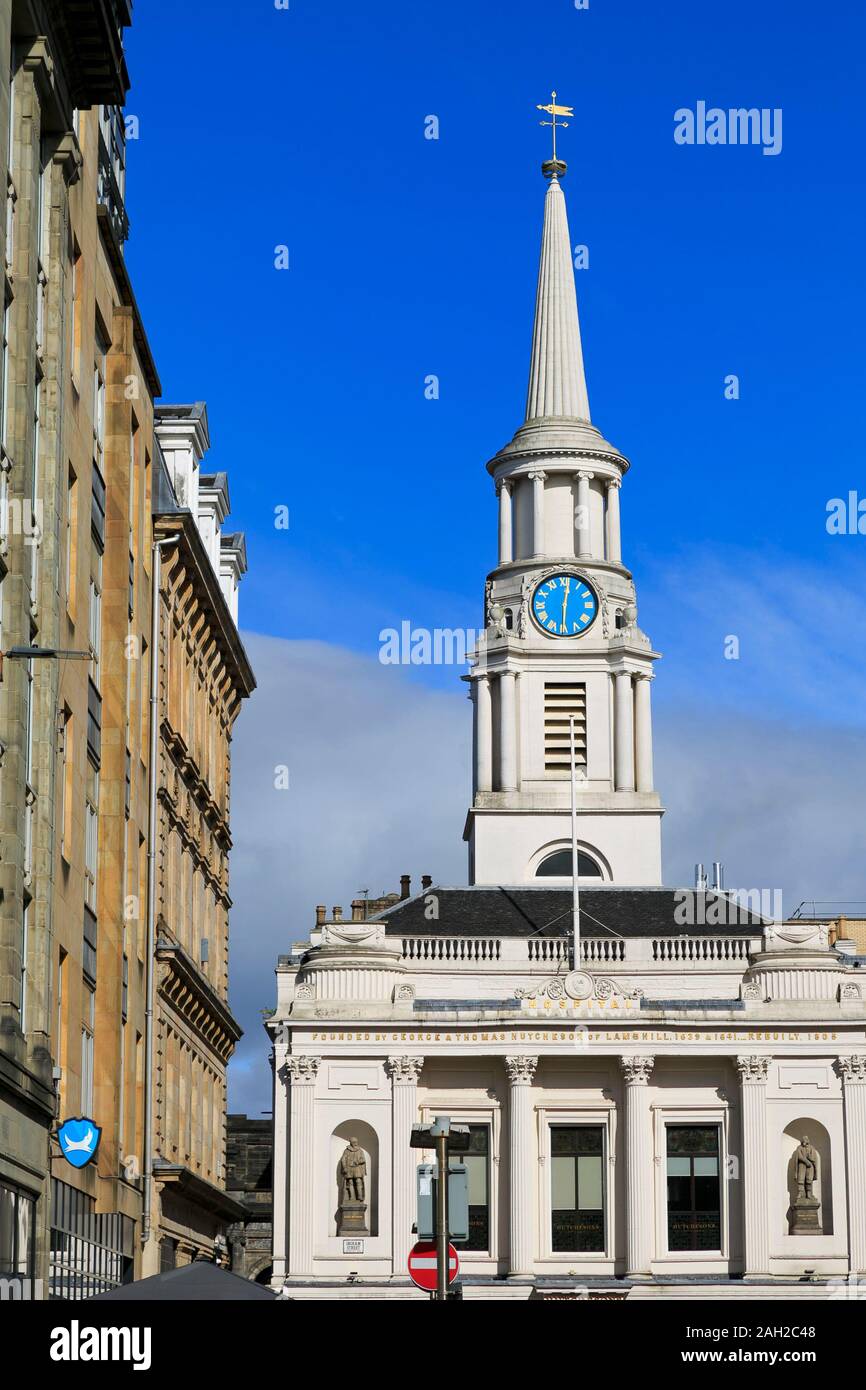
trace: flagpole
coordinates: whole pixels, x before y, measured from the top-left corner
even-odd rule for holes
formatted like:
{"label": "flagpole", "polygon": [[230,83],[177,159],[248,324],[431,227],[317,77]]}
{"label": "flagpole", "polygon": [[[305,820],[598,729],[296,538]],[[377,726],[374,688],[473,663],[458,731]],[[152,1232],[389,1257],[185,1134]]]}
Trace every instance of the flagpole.
{"label": "flagpole", "polygon": [[575,722],[573,714],[569,719],[570,731],[571,778],[571,820],[572,842],[572,932],[573,970],[580,970],[580,911],[579,888],[579,859],[577,833],[577,773],[575,743]]}

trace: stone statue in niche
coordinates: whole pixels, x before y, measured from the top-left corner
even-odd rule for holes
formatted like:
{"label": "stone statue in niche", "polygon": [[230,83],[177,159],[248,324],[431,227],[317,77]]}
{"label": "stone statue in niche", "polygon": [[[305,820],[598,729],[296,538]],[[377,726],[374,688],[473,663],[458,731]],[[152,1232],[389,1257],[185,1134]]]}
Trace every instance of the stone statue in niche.
{"label": "stone statue in niche", "polygon": [[822,1234],[822,1228],[819,1218],[820,1202],[813,1194],[814,1186],[818,1179],[818,1153],[805,1134],[794,1154],[794,1176],[797,1192],[790,1214],[790,1233],[795,1235],[802,1234]]}
{"label": "stone statue in niche", "polygon": [[339,1164],[340,1196],[338,1229],[340,1233],[367,1234],[366,1215],[366,1157],[357,1137],[350,1137],[349,1143],[341,1156]]}

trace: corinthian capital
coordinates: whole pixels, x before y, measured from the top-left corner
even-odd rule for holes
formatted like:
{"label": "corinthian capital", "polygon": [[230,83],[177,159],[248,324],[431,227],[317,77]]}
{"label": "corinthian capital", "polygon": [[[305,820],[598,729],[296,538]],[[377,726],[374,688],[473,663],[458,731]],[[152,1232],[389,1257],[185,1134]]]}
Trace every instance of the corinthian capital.
{"label": "corinthian capital", "polygon": [[388,1056],[385,1065],[387,1073],[393,1084],[417,1084],[424,1066],[424,1058],[417,1056]]}
{"label": "corinthian capital", "polygon": [[620,1063],[624,1076],[627,1085],[646,1085],[649,1081],[653,1070],[655,1058],[651,1056],[640,1056],[620,1057]]}
{"label": "corinthian capital", "polygon": [[866,1055],[848,1056],[838,1058],[835,1064],[836,1071],[845,1084],[866,1083]]}
{"label": "corinthian capital", "polygon": [[757,1055],[736,1056],[736,1066],[739,1073],[741,1083],[766,1083],[770,1058]]}
{"label": "corinthian capital", "polygon": [[509,1082],[513,1085],[524,1084],[530,1084],[534,1077],[538,1063],[538,1056],[509,1056],[505,1058],[506,1070]]}
{"label": "corinthian capital", "polygon": [[292,1084],[311,1084],[315,1083],[321,1058],[310,1056],[288,1056],[285,1064],[287,1073]]}

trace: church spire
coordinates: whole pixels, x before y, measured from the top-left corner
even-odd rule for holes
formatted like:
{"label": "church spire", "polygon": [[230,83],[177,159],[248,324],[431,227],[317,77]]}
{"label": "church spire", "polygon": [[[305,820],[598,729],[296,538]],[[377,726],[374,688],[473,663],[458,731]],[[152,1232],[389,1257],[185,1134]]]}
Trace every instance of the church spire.
{"label": "church spire", "polygon": [[544,418],[569,418],[590,422],[590,415],[584,368],[566,206],[558,177],[566,171],[564,162],[555,158],[543,165],[543,172],[551,181],[546,195],[526,415],[526,422]]}

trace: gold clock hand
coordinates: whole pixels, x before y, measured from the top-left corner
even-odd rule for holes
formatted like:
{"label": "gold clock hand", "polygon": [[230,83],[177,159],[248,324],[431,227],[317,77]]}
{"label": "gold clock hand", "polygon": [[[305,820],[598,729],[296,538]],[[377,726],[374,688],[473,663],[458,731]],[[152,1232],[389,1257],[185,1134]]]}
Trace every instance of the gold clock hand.
{"label": "gold clock hand", "polygon": [[565,587],[565,593],[563,601],[561,634],[566,634],[566,616],[567,606],[570,588],[570,578],[566,578]]}

